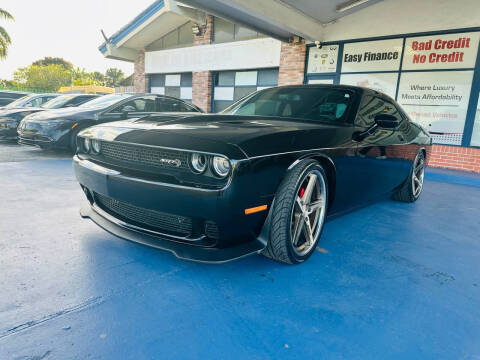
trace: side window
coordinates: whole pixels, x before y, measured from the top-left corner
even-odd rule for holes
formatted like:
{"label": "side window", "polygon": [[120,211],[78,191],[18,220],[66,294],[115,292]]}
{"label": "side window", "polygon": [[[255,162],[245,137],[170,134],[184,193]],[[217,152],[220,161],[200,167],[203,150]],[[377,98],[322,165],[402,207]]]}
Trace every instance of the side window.
{"label": "side window", "polygon": [[88,101],[94,98],[90,96],[77,96],[70,100],[68,104],[72,106],[76,106]]}
{"label": "side window", "polygon": [[134,112],[155,112],[155,101],[154,97],[147,97],[143,98],[139,98],[133,99],[122,104],[109,112],[112,113],[121,113],[124,108],[127,106],[133,108],[131,109],[135,109]]}
{"label": "side window", "polygon": [[30,100],[28,104],[29,104],[33,107],[38,107],[44,103],[54,98],[53,96],[48,96],[50,97],[40,97]]}
{"label": "side window", "polygon": [[39,98],[40,101],[40,105],[42,105],[42,104],[47,102],[55,98],[55,96],[50,96],[46,97],[43,97]]}
{"label": "side window", "polygon": [[181,101],[177,100],[170,99],[164,98],[159,98],[158,101],[158,107],[157,111],[162,112],[197,112],[197,110],[196,109]]}
{"label": "side window", "polygon": [[[343,91],[330,91],[327,95],[322,97],[310,110],[306,112],[298,106],[292,107],[292,114],[301,114],[301,117],[314,120],[324,120],[332,122],[346,122],[346,117],[344,116],[351,101],[351,95]],[[291,105],[294,105],[293,101]]]}
{"label": "side window", "polygon": [[374,123],[375,116],[382,113],[392,115],[398,118],[399,122],[404,119],[401,113],[394,104],[387,100],[380,97],[367,95],[362,98],[357,115],[355,122],[356,126],[368,127],[372,126]]}

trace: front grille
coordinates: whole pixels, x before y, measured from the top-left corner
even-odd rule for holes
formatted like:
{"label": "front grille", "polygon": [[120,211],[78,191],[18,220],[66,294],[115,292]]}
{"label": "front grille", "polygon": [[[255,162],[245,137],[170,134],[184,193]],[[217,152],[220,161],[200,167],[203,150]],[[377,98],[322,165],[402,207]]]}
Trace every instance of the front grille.
{"label": "front grille", "polygon": [[101,146],[101,153],[105,159],[110,159],[138,164],[139,163],[154,167],[162,168],[179,169],[189,170],[188,159],[188,153],[180,151],[166,149],[154,148],[138,145],[102,141]]}
{"label": "front grille", "polygon": [[153,230],[165,233],[187,237],[192,235],[192,231],[193,227],[191,218],[167,213],[160,212],[143,208],[96,193],[94,193],[96,203],[104,210],[108,212],[114,216],[134,225],[145,226]]}

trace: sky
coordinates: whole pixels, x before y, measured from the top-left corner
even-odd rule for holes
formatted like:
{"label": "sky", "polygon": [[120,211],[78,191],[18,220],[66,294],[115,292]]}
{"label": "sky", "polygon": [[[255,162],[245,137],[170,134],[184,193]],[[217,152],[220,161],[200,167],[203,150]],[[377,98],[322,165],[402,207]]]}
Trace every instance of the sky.
{"label": "sky", "polygon": [[101,34],[100,29],[109,37],[151,4],[155,0],[137,0],[133,1],[119,0],[44,0],[40,1],[28,0],[1,0],[0,8],[8,11],[15,17],[15,21],[11,22],[0,19],[0,23],[7,31],[12,39],[12,44],[9,49],[7,60],[0,60],[0,79],[13,79],[13,74],[16,69],[29,65],[34,61],[46,56],[61,57],[69,61],[75,66],[85,69],[90,72],[95,70],[103,72],[110,67],[116,67],[122,69],[128,77],[133,71],[133,64],[128,62],[107,59],[99,52],[98,48],[104,40]]}

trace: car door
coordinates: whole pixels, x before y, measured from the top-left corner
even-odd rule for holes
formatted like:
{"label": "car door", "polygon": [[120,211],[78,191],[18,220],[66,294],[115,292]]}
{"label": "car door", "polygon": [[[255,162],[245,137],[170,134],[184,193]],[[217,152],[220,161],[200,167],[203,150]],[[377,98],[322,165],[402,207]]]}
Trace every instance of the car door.
{"label": "car door", "polygon": [[[364,95],[360,104],[355,123],[357,131],[356,138],[358,142],[356,156],[358,167],[358,181],[360,181],[363,189],[364,201],[368,201],[377,196],[388,193],[400,185],[405,179],[408,166],[408,162],[403,155],[402,150],[406,142],[405,137],[401,130],[405,125],[406,120],[403,115],[392,101],[380,95]],[[399,123],[398,128],[387,128],[376,126],[375,117],[380,114],[385,114],[392,115]]]}

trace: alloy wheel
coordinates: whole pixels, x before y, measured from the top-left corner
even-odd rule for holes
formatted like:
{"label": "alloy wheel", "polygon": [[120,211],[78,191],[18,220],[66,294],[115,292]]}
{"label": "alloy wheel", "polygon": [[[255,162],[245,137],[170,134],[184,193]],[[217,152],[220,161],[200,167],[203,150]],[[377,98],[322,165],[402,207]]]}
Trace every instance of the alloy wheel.
{"label": "alloy wheel", "polygon": [[296,195],[291,217],[291,240],[294,252],[299,256],[303,256],[309,253],[316,243],[322,228],[325,217],[326,209],[326,186],[325,181],[321,173],[317,170],[313,170],[304,177]]}
{"label": "alloy wheel", "polygon": [[425,167],[425,160],[422,154],[418,154],[415,160],[413,169],[412,178],[412,186],[413,194],[415,198],[419,196],[423,188],[424,175]]}

